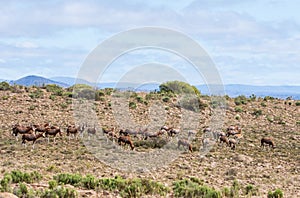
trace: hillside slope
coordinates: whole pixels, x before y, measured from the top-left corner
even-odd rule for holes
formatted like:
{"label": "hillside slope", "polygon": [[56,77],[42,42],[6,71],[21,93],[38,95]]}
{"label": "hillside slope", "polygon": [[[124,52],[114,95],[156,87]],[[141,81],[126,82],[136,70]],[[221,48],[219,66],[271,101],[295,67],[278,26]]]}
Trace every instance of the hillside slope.
{"label": "hillside slope", "polygon": [[[226,102],[228,106],[225,111],[223,130],[232,125],[238,125],[242,127],[244,137],[236,149],[232,150],[224,145],[215,145],[211,151],[203,158],[199,156],[202,145],[203,129],[210,125],[213,108],[207,107],[199,113],[190,114],[200,118],[196,128],[197,134],[192,143],[194,152],[190,153],[181,148],[181,153],[175,160],[150,172],[141,170],[137,172],[122,171],[101,162],[94,156],[84,143],[89,139],[86,133],[83,138],[69,140],[66,134],[66,127],[75,123],[72,104],[73,99],[66,96],[50,97],[51,93],[41,90],[43,94],[33,99],[29,94],[36,91],[34,87],[27,92],[13,93],[9,91],[0,91],[0,147],[1,157],[0,178],[12,170],[37,171],[43,175],[43,179],[40,183],[41,186],[47,186],[47,182],[59,173],[79,173],[83,175],[90,174],[99,178],[120,176],[124,178],[145,178],[161,182],[170,187],[175,180],[193,177],[199,178],[206,185],[211,186],[221,191],[225,187],[230,187],[234,181],[238,181],[240,188],[240,197],[245,197],[245,187],[250,184],[259,189],[256,197],[266,197],[269,190],[273,191],[278,188],[283,191],[285,197],[300,197],[300,187],[300,163],[300,108],[295,104],[300,101],[289,101],[274,99],[265,100],[259,99],[247,100],[246,104],[236,105],[233,98],[228,98]],[[138,126],[143,127],[151,122],[150,117],[154,115],[154,121],[161,126],[159,118],[155,120],[158,111],[148,111],[159,102],[166,117],[164,124],[176,127],[182,126],[182,132],[187,133],[188,126],[181,122],[186,111],[177,106],[178,98],[162,101],[165,96],[148,97],[146,93],[140,93],[128,98],[126,106],[131,102],[137,106],[129,109],[130,117]],[[25,148],[11,135],[12,125],[17,124],[26,125],[48,123],[61,127],[64,136],[57,136],[55,144],[51,137],[49,144],[46,139],[38,139],[35,150],[31,150],[31,145]],[[114,105],[120,105],[116,99],[119,95],[111,95],[105,94],[101,100],[91,103],[97,114],[97,121],[107,128],[116,126],[118,130],[123,123],[117,123]],[[85,191],[78,187],[74,188],[80,192],[80,196],[105,196],[117,196],[116,192],[90,191]],[[273,150],[268,148],[262,149],[260,145],[260,139],[267,136],[272,136],[277,147]],[[135,152],[149,152],[149,148],[136,145]],[[118,112],[119,119],[127,120],[128,114]],[[82,120],[90,119],[91,114],[88,110]],[[202,101],[209,105],[210,97],[202,97]],[[96,136],[100,138],[102,133],[99,128]],[[91,144],[98,139],[92,136]],[[167,196],[174,196],[172,190]],[[141,140],[133,138],[135,143]],[[152,163],[156,163],[155,158]]]}

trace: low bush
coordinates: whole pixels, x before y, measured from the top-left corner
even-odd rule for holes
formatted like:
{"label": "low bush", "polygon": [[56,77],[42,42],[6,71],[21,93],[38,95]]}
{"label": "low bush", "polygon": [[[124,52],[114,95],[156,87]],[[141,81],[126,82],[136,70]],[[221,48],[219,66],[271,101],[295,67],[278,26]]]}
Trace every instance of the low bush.
{"label": "low bush", "polygon": [[271,198],[282,198],[283,197],[283,193],[280,189],[276,189],[274,192],[270,191],[268,192],[268,196],[266,197]]}
{"label": "low bush", "polygon": [[12,176],[9,174],[5,174],[4,177],[0,182],[0,191],[3,192],[11,192],[12,188],[11,190],[11,184],[13,180],[12,181]]}
{"label": "low bush", "polygon": [[243,108],[239,106],[235,107],[235,112],[239,112],[239,113],[243,112]]}
{"label": "low bush", "polygon": [[10,90],[11,87],[10,87],[9,83],[8,83],[4,81],[0,83],[0,90],[7,91],[5,90]]}
{"label": "low bush", "polygon": [[17,196],[20,197],[32,198],[36,197],[35,192],[34,193],[33,189],[28,189],[26,185],[23,183],[19,183],[19,185],[15,188],[13,193]]}
{"label": "low bush", "polygon": [[247,104],[247,100],[248,101],[246,96],[242,95],[237,97],[234,99],[234,101],[236,105]]}
{"label": "low bush", "polygon": [[79,174],[75,174],[64,173],[54,176],[54,180],[55,180],[60,184],[69,184],[75,186],[79,186],[81,181],[82,181],[82,176]]}
{"label": "low bush", "polygon": [[251,195],[257,196],[258,194],[258,189],[252,185],[250,184],[246,186],[245,189],[245,194],[248,195],[253,196]]}
{"label": "low bush", "polygon": [[55,84],[49,84],[45,87],[47,91],[47,92],[51,92],[53,95],[58,96],[62,96],[63,94],[63,88]]}
{"label": "low bush", "polygon": [[237,180],[234,180],[232,186],[230,188],[230,197],[236,198],[234,197],[239,197],[239,194],[240,186]]}
{"label": "low bush", "polygon": [[193,181],[189,179],[182,179],[184,180],[175,181],[173,184],[173,189],[175,197],[196,197],[215,198],[219,198],[221,197],[221,193],[218,191],[212,188],[208,187],[204,185],[201,185],[197,182]]}
{"label": "low bush", "polygon": [[43,95],[43,91],[42,90],[38,88],[38,89],[35,90],[29,93],[29,97],[33,99],[37,98],[41,98]]}
{"label": "low bush", "polygon": [[20,171],[15,170],[10,173],[10,174],[12,178],[12,182],[14,183],[18,183],[22,182],[29,183],[38,182],[42,179],[42,175],[39,173],[35,171],[30,173],[28,173],[24,172],[24,173]]}
{"label": "low bush", "polygon": [[63,186],[57,186],[56,188],[52,189],[47,189],[40,194],[39,197],[44,198],[58,198],[56,197],[63,198],[74,198],[78,197],[78,194],[76,190],[75,189],[67,188]]}
{"label": "low bush", "polygon": [[179,107],[180,106],[185,109],[196,112],[198,112],[206,108],[204,107],[207,107],[207,104],[206,104],[199,99],[201,98],[194,96],[189,96],[187,95],[180,99],[179,103]]}
{"label": "low bush", "polygon": [[137,107],[136,103],[131,101],[130,103],[129,101],[129,108],[132,109],[136,109]]}
{"label": "low bush", "polygon": [[263,114],[262,111],[263,110],[258,109],[254,109],[253,113],[252,111],[252,115],[253,115],[257,117]]}

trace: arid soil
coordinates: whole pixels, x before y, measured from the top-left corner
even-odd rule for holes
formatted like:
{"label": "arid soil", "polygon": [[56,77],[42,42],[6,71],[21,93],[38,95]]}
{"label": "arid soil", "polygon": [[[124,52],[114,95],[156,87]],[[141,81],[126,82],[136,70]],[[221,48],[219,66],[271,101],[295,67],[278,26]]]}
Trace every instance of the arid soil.
{"label": "arid soil", "polygon": [[[177,106],[177,99],[172,97],[170,101],[164,102],[160,99],[152,99],[142,103],[133,98],[127,99],[136,103],[136,108],[128,110],[130,115],[118,110],[118,102],[115,95],[106,95],[99,101],[93,101],[93,108],[97,115],[96,119],[99,125],[107,128],[112,127],[119,129],[128,126],[127,119],[133,120],[136,126],[142,128],[151,123],[149,130],[155,130],[157,126],[167,125],[181,128],[182,133],[187,133],[188,128],[198,131],[192,143],[194,150],[193,154],[181,148],[181,153],[174,161],[149,171],[142,170],[134,172],[122,171],[103,163],[92,154],[83,143],[83,138],[69,140],[66,134],[66,127],[78,122],[74,117],[72,103],[73,99],[66,96],[60,96],[50,99],[50,93],[43,90],[43,95],[39,98],[30,98],[28,92],[23,90],[19,93],[13,93],[9,91],[0,91],[0,151],[1,155],[0,162],[0,178],[7,172],[12,170],[35,171],[42,173],[43,179],[40,186],[47,185],[47,181],[52,179],[53,175],[60,173],[70,173],[91,174],[97,177],[112,177],[118,175],[127,178],[132,178],[136,177],[147,178],[158,181],[170,186],[174,180],[194,176],[202,180],[209,186],[219,189],[227,186],[231,186],[233,181],[237,180],[242,187],[251,184],[259,189],[259,197],[266,197],[268,192],[280,188],[284,193],[284,197],[300,197],[300,106],[296,106],[296,101],[291,100],[269,99],[265,101],[261,98],[249,99],[246,104],[236,105],[231,97],[226,100],[228,106],[224,109],[225,113],[222,118],[224,122],[222,126],[224,132],[229,125],[239,125],[242,129],[243,138],[234,151],[224,145],[216,144],[211,151],[201,158],[200,152],[202,145],[203,129],[210,126],[214,109],[210,107],[210,98],[202,96],[202,101],[209,105],[199,113],[192,113]],[[33,150],[29,142],[27,148],[21,145],[20,136],[18,142],[12,134],[12,126],[18,123],[22,125],[49,123],[61,127],[64,136],[57,136],[55,144],[51,138],[49,144],[46,139],[39,139]],[[261,137],[272,137],[276,145],[275,149],[260,147]],[[82,196],[97,196],[95,192],[88,192],[78,189]],[[195,126],[186,126],[187,119],[192,119]],[[144,148],[136,147],[135,152],[145,152]],[[86,112],[86,116],[83,120],[88,122],[90,114]],[[145,100],[145,93],[138,94]],[[97,135],[101,133],[99,127]],[[86,133],[84,139],[88,138]],[[162,115],[166,120],[161,119]],[[160,138],[168,138],[164,136]]]}

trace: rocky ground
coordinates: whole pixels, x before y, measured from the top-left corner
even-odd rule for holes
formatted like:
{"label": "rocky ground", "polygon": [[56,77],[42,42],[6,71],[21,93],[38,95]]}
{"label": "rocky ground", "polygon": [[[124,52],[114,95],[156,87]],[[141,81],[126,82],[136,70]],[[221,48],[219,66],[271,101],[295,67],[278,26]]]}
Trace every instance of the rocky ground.
{"label": "rocky ground", "polygon": [[[66,96],[50,97],[51,93],[42,90],[42,96],[35,98],[29,95],[33,90],[27,91],[21,90],[17,94],[10,91],[0,91],[0,149],[1,157],[0,178],[7,172],[12,170],[35,171],[42,173],[43,179],[40,186],[47,185],[47,181],[52,179],[53,175],[60,173],[70,173],[91,174],[97,177],[111,177],[119,175],[125,178],[132,178],[136,177],[147,178],[158,181],[170,186],[174,180],[194,176],[201,179],[208,185],[217,189],[232,185],[233,180],[237,180],[242,187],[251,184],[259,189],[259,197],[266,197],[269,190],[281,189],[284,193],[284,197],[300,197],[300,107],[295,105],[297,101],[288,100],[253,98],[247,100],[247,104],[236,105],[233,98],[226,98],[227,107],[220,113],[223,123],[222,130],[231,125],[239,125],[243,132],[243,138],[234,151],[224,145],[216,145],[204,157],[200,157],[202,144],[203,132],[204,128],[212,125],[217,120],[211,120],[215,114],[214,110],[210,105],[210,98],[202,96],[202,100],[209,106],[197,113],[184,110],[178,106],[178,98],[172,98],[164,103],[160,98],[154,99],[146,98],[146,94],[142,93],[125,99],[115,94],[102,96],[101,100],[86,104],[82,102],[86,107],[80,106],[80,111],[76,113],[78,106],[72,106],[73,99]],[[194,129],[198,132],[192,143],[194,150],[192,154],[180,148],[180,153],[168,164],[161,164],[150,171],[139,169],[135,171],[120,170],[115,167],[100,161],[86,145],[87,141],[92,143],[95,139],[88,139],[86,133],[84,138],[77,140],[73,139],[69,140],[65,132],[68,125],[77,123],[80,121],[98,124],[107,128],[112,127],[120,128],[137,127],[144,128],[148,126],[151,132],[163,125],[181,127],[184,134],[189,129]],[[25,148],[11,134],[13,125],[17,123],[24,125],[48,123],[62,127],[63,136],[58,138],[54,144],[52,138],[48,144],[46,139],[37,140],[35,149]],[[267,148],[263,149],[260,146],[260,139],[266,136],[272,136],[276,145],[275,150]],[[81,192],[81,196],[97,196],[96,192],[77,189]],[[149,152],[149,150],[138,146],[134,152]],[[128,108],[129,100],[136,104],[136,108]],[[152,163],[159,163],[154,154]],[[132,152],[127,148],[124,152]],[[100,129],[96,135],[100,135]]]}

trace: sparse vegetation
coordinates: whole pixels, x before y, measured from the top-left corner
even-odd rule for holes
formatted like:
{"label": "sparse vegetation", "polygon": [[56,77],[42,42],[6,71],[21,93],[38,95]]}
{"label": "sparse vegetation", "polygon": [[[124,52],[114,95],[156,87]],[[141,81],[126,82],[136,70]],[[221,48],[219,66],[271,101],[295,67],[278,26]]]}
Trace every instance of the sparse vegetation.
{"label": "sparse vegetation", "polygon": [[283,198],[283,193],[280,189],[276,189],[274,192],[270,191],[268,193],[268,198]]}
{"label": "sparse vegetation", "polygon": [[1,82],[0,85],[0,90],[1,90],[5,91],[10,90],[11,87],[10,87],[9,83],[5,82]]}
{"label": "sparse vegetation", "polygon": [[243,105],[241,104],[246,105],[247,104],[247,100],[246,96],[242,95],[237,97],[234,99],[235,104],[238,105]]}
{"label": "sparse vegetation", "polygon": [[[175,127],[185,125],[179,130],[184,134],[193,127],[182,121],[183,112],[199,115],[199,122],[196,128],[197,133],[195,139],[191,138],[193,151],[199,151],[202,147],[203,128],[209,125],[212,113],[216,113],[222,116],[215,107],[222,106],[226,114],[224,126],[219,130],[225,132],[228,125],[238,125],[242,127],[242,133],[243,137],[234,151],[223,145],[216,144],[200,161],[196,153],[184,152],[168,166],[155,168],[155,173],[142,172],[138,174],[134,172],[129,174],[109,167],[96,159],[82,143],[82,138],[68,140],[65,136],[66,126],[74,124],[72,104],[73,100],[73,92],[63,88],[62,96],[54,94],[55,90],[47,89],[35,87],[25,87],[15,93],[11,90],[0,91],[0,108],[3,113],[0,131],[1,140],[0,145],[1,160],[0,191],[13,193],[21,197],[86,197],[94,195],[108,197],[120,196],[125,197],[191,197],[267,197],[269,189],[281,189],[269,192],[269,197],[283,197],[283,190],[286,197],[294,197],[296,180],[290,180],[298,170],[294,165],[297,159],[299,136],[296,130],[300,123],[296,101],[292,100],[288,101],[267,97],[265,101],[261,98],[252,97],[248,98],[239,97],[240,105],[235,105],[235,98],[227,97],[226,105],[218,102],[213,102],[209,96],[194,96],[186,99],[186,106],[181,105],[185,96],[171,92],[160,92],[142,93],[126,92],[128,107],[131,101],[130,115],[141,129],[145,129],[149,122],[147,118],[150,112],[154,122],[161,121],[156,111],[148,112],[147,104],[159,103],[164,114],[166,126]],[[20,136],[18,141],[10,134],[13,123],[28,126],[32,124],[43,124],[49,122],[53,126],[60,126],[63,136],[57,136],[56,143],[42,139],[37,142],[37,149],[25,148],[21,145]],[[106,128],[116,127],[117,134],[121,127],[114,123],[113,114],[117,112],[113,109],[117,102],[112,100],[118,94],[123,92],[111,89],[94,90],[90,88],[96,101],[91,101],[91,107],[99,116],[100,121]],[[131,136],[135,148],[134,152],[147,152],[157,149],[177,149],[177,142],[176,137],[170,137],[166,132],[161,137],[150,137],[146,140]],[[277,147],[273,150],[268,148],[260,148],[260,137],[272,137]],[[97,144],[96,139],[91,136],[90,144]],[[203,102],[203,112],[197,104],[199,101]],[[79,101],[84,105],[87,101],[83,96]],[[149,128],[149,134],[155,134],[156,129]],[[89,114],[85,113],[82,119],[90,119]],[[37,94],[41,96],[29,98],[30,94]],[[174,145],[168,144],[170,140],[174,141]],[[129,151],[129,147],[124,147],[125,152]],[[168,98],[166,102],[162,102],[164,98]],[[184,107],[193,111],[185,111]],[[207,109],[207,103],[212,107]],[[84,138],[88,139],[85,131]],[[70,174],[66,172],[72,172],[78,174]],[[185,150],[181,147],[178,151]]]}
{"label": "sparse vegetation", "polygon": [[194,180],[188,179],[182,179],[184,180],[175,181],[173,184],[173,189],[175,197],[196,197],[215,198],[219,198],[221,197],[221,193],[218,191],[212,188],[206,186]]}

